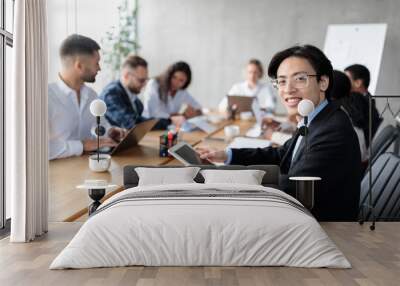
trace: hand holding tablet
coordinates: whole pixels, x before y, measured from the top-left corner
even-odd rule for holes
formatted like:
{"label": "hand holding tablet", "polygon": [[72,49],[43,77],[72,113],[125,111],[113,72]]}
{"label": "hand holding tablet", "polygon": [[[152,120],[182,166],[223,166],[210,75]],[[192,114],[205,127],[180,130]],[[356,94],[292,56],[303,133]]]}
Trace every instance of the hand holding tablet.
{"label": "hand holding tablet", "polygon": [[213,163],[206,159],[206,160],[202,159],[199,154],[194,150],[192,146],[185,142],[180,142],[168,150],[169,154],[170,154],[185,165],[185,166],[196,165],[212,165]]}
{"label": "hand holding tablet", "polygon": [[196,148],[196,150],[200,156],[201,159],[208,160],[212,162],[215,162],[215,164],[224,162],[227,160],[227,156],[225,151],[223,150],[216,150],[218,149],[199,147],[201,148]]}

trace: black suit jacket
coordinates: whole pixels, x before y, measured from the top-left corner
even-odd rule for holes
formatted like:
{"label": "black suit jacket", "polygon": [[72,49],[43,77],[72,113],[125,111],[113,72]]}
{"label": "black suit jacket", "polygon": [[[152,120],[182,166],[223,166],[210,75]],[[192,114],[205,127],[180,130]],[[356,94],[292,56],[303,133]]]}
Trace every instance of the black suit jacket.
{"label": "black suit jacket", "polygon": [[295,137],[289,140],[282,146],[277,148],[273,147],[252,149],[232,149],[233,154],[231,164],[249,165],[254,164],[275,164],[280,165],[282,175],[280,184],[283,190],[293,195],[295,194],[295,184],[288,178],[292,176],[317,176],[323,179],[316,184],[315,195],[315,203],[312,212],[318,220],[333,221],[342,221],[355,220],[358,214],[359,204],[361,173],[361,158],[358,140],[349,118],[340,108],[340,104],[330,102],[312,121],[309,126],[309,131],[307,139],[308,151],[305,150],[305,138],[303,138],[292,162],[293,150],[296,142]]}
{"label": "black suit jacket", "polygon": [[137,98],[134,103],[135,105],[134,107],[126,91],[121,82],[118,80],[110,83],[105,87],[100,96],[105,102],[107,106],[107,111],[105,115],[106,119],[114,126],[128,129],[132,128],[136,124],[142,122],[147,119],[142,116],[143,110],[143,105],[141,101]]}

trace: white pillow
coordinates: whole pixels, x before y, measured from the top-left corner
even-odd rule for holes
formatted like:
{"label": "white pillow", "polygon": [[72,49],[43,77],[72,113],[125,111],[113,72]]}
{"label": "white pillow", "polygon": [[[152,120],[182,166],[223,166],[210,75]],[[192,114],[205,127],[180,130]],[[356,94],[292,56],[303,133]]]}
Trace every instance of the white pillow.
{"label": "white pillow", "polygon": [[200,172],[204,178],[206,183],[225,183],[244,184],[257,185],[261,185],[264,176],[266,172],[261,170],[215,170],[209,169],[211,170],[203,170]]}
{"label": "white pillow", "polygon": [[200,169],[199,167],[193,167],[171,168],[154,168],[138,167],[134,169],[137,173],[139,178],[138,186],[157,185],[174,184],[195,183],[194,179]]}

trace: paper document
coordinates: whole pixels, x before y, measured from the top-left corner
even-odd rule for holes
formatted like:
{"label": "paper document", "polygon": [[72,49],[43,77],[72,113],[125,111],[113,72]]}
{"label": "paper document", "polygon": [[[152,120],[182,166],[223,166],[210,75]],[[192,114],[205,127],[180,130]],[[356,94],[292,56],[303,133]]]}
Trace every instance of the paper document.
{"label": "paper document", "polygon": [[205,132],[209,134],[213,132],[217,129],[216,127],[207,122],[207,117],[205,116],[196,116],[198,117],[194,117],[186,121],[189,123],[199,128]]}
{"label": "paper document", "polygon": [[264,139],[260,139],[241,137],[237,137],[229,144],[228,148],[262,148],[269,147],[271,144],[272,143],[268,140]]}

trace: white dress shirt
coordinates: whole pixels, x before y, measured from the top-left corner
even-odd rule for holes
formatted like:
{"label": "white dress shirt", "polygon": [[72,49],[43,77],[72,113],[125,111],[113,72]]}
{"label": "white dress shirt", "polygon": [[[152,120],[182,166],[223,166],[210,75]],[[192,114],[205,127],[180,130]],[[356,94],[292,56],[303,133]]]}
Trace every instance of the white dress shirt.
{"label": "white dress shirt", "polygon": [[[96,119],[90,112],[90,105],[92,101],[98,98],[96,92],[86,85],[82,85],[80,92],[80,105],[78,102],[76,91],[67,86],[60,78],[58,81],[48,85],[48,108],[49,130],[49,160],[73,156],[80,156],[83,152],[83,145],[82,140],[87,139],[95,139],[91,131],[96,125]],[[104,127],[109,128],[108,122],[102,116],[101,123]]]}
{"label": "white dress shirt", "polygon": [[134,108],[135,109],[136,109],[135,106],[136,106],[135,103],[136,99],[138,99],[138,94],[136,94],[132,92],[122,84],[122,85],[130,100],[132,105]]}
{"label": "white dress shirt", "polygon": [[[258,82],[254,88],[250,88],[247,81],[234,84],[228,93],[228,95],[236,95],[253,97],[257,97],[260,107],[271,111],[275,111],[276,107],[277,101],[276,91],[274,89],[271,84],[264,82]],[[220,103],[218,109],[221,111],[226,111],[227,107],[227,97],[225,96]]]}
{"label": "white dress shirt", "polygon": [[144,99],[144,111],[143,116],[150,118],[169,118],[173,114],[179,112],[183,104],[191,105],[194,109],[201,109],[201,105],[193,98],[187,90],[178,90],[174,96],[168,95],[166,104],[161,100],[159,94],[159,84],[155,79],[151,79],[147,84],[143,93]]}
{"label": "white dress shirt", "polygon": [[139,99],[138,94],[136,94],[132,92],[122,84],[123,87],[129,98],[132,105],[132,107],[135,113],[139,113],[138,112],[135,101],[138,99]]}

